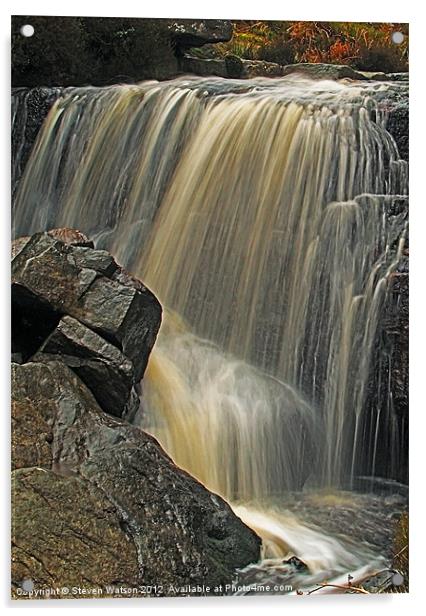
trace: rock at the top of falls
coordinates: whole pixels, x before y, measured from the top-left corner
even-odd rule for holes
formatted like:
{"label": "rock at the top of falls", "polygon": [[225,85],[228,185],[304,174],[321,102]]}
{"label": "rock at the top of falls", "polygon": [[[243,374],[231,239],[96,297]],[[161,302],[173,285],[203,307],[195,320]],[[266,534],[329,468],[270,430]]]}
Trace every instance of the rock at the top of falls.
{"label": "rock at the top of falls", "polygon": [[357,80],[365,80],[369,78],[362,73],[349,67],[351,66],[322,63],[300,63],[283,66],[283,75],[287,75],[293,73],[300,73],[315,79],[329,79],[334,80],[347,78]]}
{"label": "rock at the top of falls", "polygon": [[285,76],[292,74],[301,74],[312,79],[325,80],[332,80],[349,79],[359,81],[396,81],[403,82],[408,81],[408,73],[386,73],[378,71],[370,71],[354,70],[351,66],[325,63],[297,63],[288,65],[281,67],[281,75]]}
{"label": "rock at the top of falls", "polygon": [[142,378],[146,365],[160,325],[162,309],[157,299],[142,283],[120,268],[111,255],[105,251],[92,249],[90,240],[75,230],[58,230],[48,233],[38,233],[29,238],[20,238],[15,241],[12,251],[15,255],[12,261],[12,300],[15,307],[14,350],[27,358],[40,349],[47,337],[56,327],[62,316],[69,315],[115,346],[133,363],[134,383]]}
{"label": "rock at the top of falls", "polygon": [[171,33],[174,39],[181,48],[197,47],[211,43],[226,42],[232,39],[233,27],[232,22],[224,20],[206,19],[208,20],[181,20],[173,22],[169,27]]}

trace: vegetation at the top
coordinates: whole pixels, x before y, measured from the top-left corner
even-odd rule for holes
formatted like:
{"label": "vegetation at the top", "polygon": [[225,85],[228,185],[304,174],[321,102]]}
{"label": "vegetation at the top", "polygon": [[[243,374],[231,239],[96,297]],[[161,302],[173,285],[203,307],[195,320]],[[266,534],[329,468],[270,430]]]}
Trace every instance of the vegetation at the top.
{"label": "vegetation at the top", "polygon": [[392,564],[393,568],[402,574],[404,582],[400,585],[393,588],[391,592],[398,593],[409,592],[409,547],[409,523],[408,512],[404,512],[396,522],[394,543],[393,550],[393,560]]}
{"label": "vegetation at the top", "polygon": [[[12,82],[13,86],[66,85],[100,85],[146,79],[167,78],[174,69],[177,73],[177,64],[168,29],[169,20],[162,19],[67,17],[25,16],[14,16],[12,20]],[[20,27],[29,22],[35,29],[34,37],[26,38],[21,35]]]}
{"label": "vegetation at the top", "polygon": [[[215,53],[221,55],[232,54],[246,59],[270,61],[280,64],[288,64],[304,62],[344,64],[360,70],[370,71],[401,72],[408,70],[408,24],[385,23],[282,21],[240,21],[234,23],[234,34],[231,42],[214,45]],[[392,40],[393,32],[402,32],[405,38],[401,44],[395,44]]]}

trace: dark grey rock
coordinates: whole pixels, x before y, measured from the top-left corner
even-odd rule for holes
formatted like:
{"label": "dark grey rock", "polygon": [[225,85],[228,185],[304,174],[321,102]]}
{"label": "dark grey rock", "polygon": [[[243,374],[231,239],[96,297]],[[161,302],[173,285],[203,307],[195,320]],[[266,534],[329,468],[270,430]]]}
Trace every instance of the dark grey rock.
{"label": "dark grey rock", "polygon": [[393,137],[397,145],[400,158],[408,162],[409,158],[409,115],[408,98],[405,104],[401,104],[390,109],[386,124],[386,128]]}
{"label": "dark grey rock", "polygon": [[224,20],[215,20],[211,19],[203,20],[187,20],[182,20],[174,21],[170,24],[169,29],[173,39],[181,50],[193,47],[199,47],[211,43],[226,42],[232,39],[233,27],[232,22]]}
{"label": "dark grey rock", "polygon": [[12,115],[11,138],[12,168],[12,200],[16,192],[18,184],[30,155],[38,133],[50,109],[54,103],[61,95],[62,89],[58,88],[35,87],[31,89],[23,88],[16,88],[12,90]]}
{"label": "dark grey rock", "polygon": [[226,65],[225,60],[221,58],[203,59],[185,55],[182,61],[182,70],[186,73],[192,73],[199,76],[217,76],[227,78],[228,76],[228,71]]}
{"label": "dark grey rock", "polygon": [[242,79],[261,77],[276,77],[284,75],[284,67],[276,63],[263,61],[241,59],[236,56],[230,54],[224,58],[213,58],[207,59],[194,57],[186,54],[183,59],[183,68],[184,72],[193,73],[200,76],[217,76],[225,78]]}
{"label": "dark grey rock", "polygon": [[388,73],[387,75],[390,80],[395,81],[403,81],[401,82],[409,81],[409,73],[407,72],[402,72],[398,73]]}
{"label": "dark grey rock", "polygon": [[[259,558],[260,539],[247,528],[220,497],[211,493],[187,473],[176,467],[154,438],[123,421],[103,413],[89,390],[63,362],[13,364],[13,395],[18,417],[23,413],[32,414],[34,421],[33,441],[17,432],[13,452],[16,467],[27,464],[27,459],[39,459],[43,466],[64,477],[76,477],[89,483],[88,499],[103,493],[111,504],[108,524],[121,527],[127,539],[114,538],[110,556],[106,556],[106,572],[111,568],[110,558],[115,558],[116,551],[128,545],[136,546],[138,557],[138,583],[162,585],[164,589],[157,594],[175,594],[168,585],[206,584],[211,587],[229,582],[233,579],[235,569],[243,567]],[[52,578],[67,586],[66,573],[68,561],[72,572],[74,559],[79,562],[80,553],[71,541],[59,566],[53,558]],[[94,504],[75,497],[66,497],[73,501],[75,526],[79,528],[99,510]],[[47,441],[50,452],[45,451],[40,459],[37,433],[40,422],[52,431]],[[33,524],[31,533],[41,536],[51,517],[63,510],[60,499],[58,505],[44,510],[47,519],[41,525]],[[108,576],[95,565],[88,579],[103,587]],[[19,546],[23,552],[30,553],[36,541],[23,532]],[[38,582],[39,563],[31,561],[27,565],[27,573]],[[79,488],[75,482],[66,483],[61,479],[58,484],[72,486],[76,496]],[[63,533],[68,533],[67,513],[63,513],[64,522]],[[122,581],[133,584],[131,567],[128,579]],[[24,443],[28,450],[24,459],[22,453]],[[22,498],[14,492],[14,499]]]}
{"label": "dark grey rock", "polygon": [[[80,321],[118,347],[133,363],[136,381],[142,377],[161,322],[161,306],[153,294],[141,283],[137,284],[133,279],[126,281],[122,277],[120,283],[101,274],[113,270],[114,264],[103,251],[86,251],[50,237],[46,232],[33,235],[12,262],[12,299],[17,310],[24,314],[20,321],[30,318],[29,331],[37,329],[30,316],[38,311],[45,311],[43,338],[56,327],[62,315],[67,314]],[[38,338],[31,345],[29,351],[32,355],[41,344]],[[20,327],[16,326],[15,331],[20,332]],[[21,351],[19,344],[15,351]]]}
{"label": "dark grey rock", "polygon": [[87,268],[95,271],[107,277],[112,277],[115,272],[119,270],[119,267],[110,253],[105,250],[96,250],[85,247],[75,247],[72,252],[73,257],[77,265],[82,268]]}
{"label": "dark grey rock", "polygon": [[225,64],[228,77],[233,78],[240,78],[243,76],[244,68],[243,61],[238,56],[231,54],[227,54],[225,57]]}
{"label": "dark grey rock", "polygon": [[37,354],[33,357],[33,361],[43,361],[55,359],[58,355],[81,379],[91,391],[103,410],[118,417],[136,413],[139,406],[139,400],[134,391],[135,377],[132,362],[128,359],[114,346],[72,317],[64,316],[56,328],[43,344]]}
{"label": "dark grey rock", "polygon": [[296,556],[293,556],[286,560],[283,560],[283,564],[287,564],[293,568],[297,571],[302,572],[308,572],[308,568],[306,564]]}

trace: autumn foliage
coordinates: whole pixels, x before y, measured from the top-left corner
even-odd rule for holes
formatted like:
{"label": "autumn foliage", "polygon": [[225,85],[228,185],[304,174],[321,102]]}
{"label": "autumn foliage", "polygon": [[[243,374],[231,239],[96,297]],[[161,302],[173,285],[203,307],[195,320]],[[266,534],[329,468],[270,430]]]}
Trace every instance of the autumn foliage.
{"label": "autumn foliage", "polygon": [[[234,35],[231,41],[217,46],[221,55],[231,53],[244,58],[271,61],[283,64],[305,62],[346,64],[361,70],[372,71],[399,72],[408,70],[408,24],[344,22],[326,22],[240,21],[234,23]],[[402,32],[405,38],[401,44],[395,44],[392,39],[393,32]]]}

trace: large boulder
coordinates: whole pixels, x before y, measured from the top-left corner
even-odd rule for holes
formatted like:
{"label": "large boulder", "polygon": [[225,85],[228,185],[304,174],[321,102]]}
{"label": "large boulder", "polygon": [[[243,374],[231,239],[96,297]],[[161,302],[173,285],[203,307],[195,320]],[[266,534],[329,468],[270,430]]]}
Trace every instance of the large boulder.
{"label": "large boulder", "polygon": [[70,315],[120,349],[133,365],[135,383],[142,378],[150,351],[155,341],[161,319],[161,306],[153,294],[142,284],[123,272],[108,253],[83,246],[66,243],[46,233],[37,233],[22,246],[12,261],[12,301],[14,309],[13,337],[15,352],[22,353],[27,358],[39,349],[43,341],[57,326],[62,315]]}
{"label": "large boulder", "polygon": [[[210,492],[187,473],[176,467],[154,438],[126,422],[103,413],[88,388],[62,361],[45,361],[12,366],[12,392],[14,404],[14,441],[12,453],[15,469],[33,465],[39,468],[14,475],[13,506],[17,522],[14,527],[13,539],[15,547],[12,575],[14,587],[18,588],[24,578],[30,578],[38,588],[48,583],[87,586],[87,579],[93,585],[103,587],[113,580],[130,585],[152,585],[157,587],[153,594],[192,594],[187,585],[203,584],[212,590],[201,589],[200,594],[221,593],[214,586],[231,582],[236,568],[242,567],[259,558],[260,540],[232,511],[220,497]],[[24,524],[31,509],[34,517],[28,528]],[[84,566],[80,565],[91,548],[93,553]],[[119,571],[115,563],[119,550],[122,567]],[[19,427],[23,418],[26,422],[24,431]],[[28,416],[33,418],[33,432]],[[108,535],[102,544],[102,534]],[[45,545],[40,541],[46,535]]]}
{"label": "large boulder", "polygon": [[169,28],[176,45],[182,50],[194,47],[199,47],[207,44],[230,41],[233,33],[233,26],[232,22],[224,20],[206,19],[208,20],[182,20],[174,21],[170,24]]}

